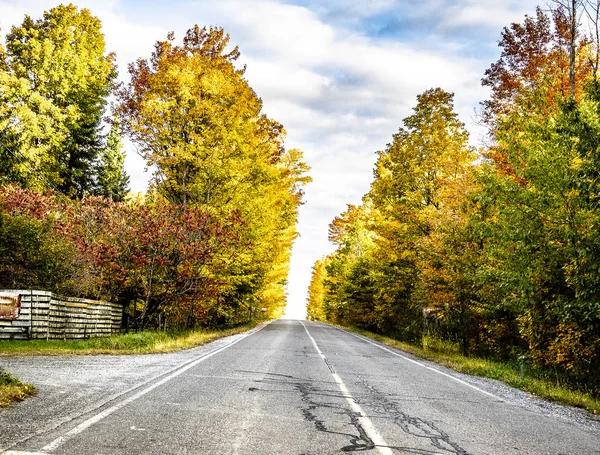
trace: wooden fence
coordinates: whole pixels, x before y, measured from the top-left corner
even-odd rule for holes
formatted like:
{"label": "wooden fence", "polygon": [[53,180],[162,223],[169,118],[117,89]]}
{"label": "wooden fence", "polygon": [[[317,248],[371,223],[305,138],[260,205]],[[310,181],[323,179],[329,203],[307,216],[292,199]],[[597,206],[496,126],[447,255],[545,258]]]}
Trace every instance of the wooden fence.
{"label": "wooden fence", "polygon": [[64,297],[49,292],[33,290],[0,290],[0,339],[81,339],[93,337],[104,337],[119,332],[121,326],[122,306],[114,303],[84,299]]}

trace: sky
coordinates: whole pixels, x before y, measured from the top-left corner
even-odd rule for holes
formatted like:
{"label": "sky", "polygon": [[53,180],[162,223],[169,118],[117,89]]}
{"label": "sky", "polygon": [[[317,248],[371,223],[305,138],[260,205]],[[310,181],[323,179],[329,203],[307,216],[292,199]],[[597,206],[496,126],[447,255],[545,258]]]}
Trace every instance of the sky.
{"label": "sky", "polygon": [[[346,204],[359,204],[371,183],[376,151],[384,148],[415,105],[417,95],[430,88],[440,87],[455,94],[455,108],[471,133],[471,143],[478,146],[486,134],[478,125],[478,105],[489,93],[480,84],[484,71],[501,55],[497,44],[503,27],[523,20],[525,14],[533,14],[538,0],[174,0],[164,2],[151,0],[80,0],[73,3],[90,9],[102,22],[108,51],[116,53],[120,80],[127,82],[127,64],[141,57],[149,57],[157,40],[164,40],[170,30],[180,39],[193,24],[223,27],[241,51],[240,63],[247,65],[246,78],[263,101],[264,112],[284,125],[288,133],[286,147],[303,149],[313,180],[306,189],[305,204],[300,208],[298,228],[300,235],[294,246],[289,280],[287,313],[288,317],[303,318],[312,265],[334,249],[327,239],[328,223],[346,209]],[[44,0],[0,0],[0,28],[5,29],[22,22],[25,13],[36,19],[59,2]],[[132,191],[145,191],[150,174],[132,144],[127,143],[126,171],[130,174]]]}

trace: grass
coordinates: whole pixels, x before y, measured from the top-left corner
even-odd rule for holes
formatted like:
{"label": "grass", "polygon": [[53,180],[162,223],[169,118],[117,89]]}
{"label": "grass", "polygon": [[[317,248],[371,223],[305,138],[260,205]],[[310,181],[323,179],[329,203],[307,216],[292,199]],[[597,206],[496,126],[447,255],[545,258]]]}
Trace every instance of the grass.
{"label": "grass", "polygon": [[31,385],[22,383],[16,378],[9,373],[1,369],[0,370],[0,408],[5,408],[10,406],[17,401],[21,401],[27,397],[35,394],[35,388]]}
{"label": "grass", "polygon": [[345,328],[361,334],[421,358],[430,360],[459,372],[472,375],[498,380],[515,388],[526,391],[534,395],[544,399],[566,405],[582,408],[593,414],[600,415],[600,399],[585,391],[575,390],[557,380],[550,377],[546,373],[528,368],[523,369],[517,364],[474,357],[466,357],[461,354],[457,344],[446,342],[433,338],[424,337],[422,347],[399,341],[395,339],[352,327],[345,326]]}
{"label": "grass", "polygon": [[93,338],[85,340],[52,340],[0,341],[0,355],[7,356],[40,355],[71,355],[130,354],[167,353],[187,349],[205,344],[220,338],[244,332],[258,325],[261,321],[254,322],[226,329],[202,329],[175,333],[148,331],[118,335],[104,338]]}

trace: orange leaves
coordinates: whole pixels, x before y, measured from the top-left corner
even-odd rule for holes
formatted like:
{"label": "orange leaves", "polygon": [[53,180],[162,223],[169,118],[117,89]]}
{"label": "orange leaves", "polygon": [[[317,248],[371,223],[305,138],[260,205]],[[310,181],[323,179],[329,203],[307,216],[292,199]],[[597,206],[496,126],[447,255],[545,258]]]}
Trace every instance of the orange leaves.
{"label": "orange leaves", "polygon": [[29,216],[38,220],[43,218],[49,213],[58,208],[56,204],[54,196],[46,194],[46,195],[30,190],[24,190],[18,187],[12,185],[8,185],[1,188],[0,197],[0,205],[5,212],[18,213]]}
{"label": "orange leaves", "polygon": [[[490,99],[484,102],[484,119],[491,127],[499,117],[512,113],[519,104],[527,104],[529,109],[534,108],[549,115],[558,111],[558,101],[569,96],[569,59],[568,40],[570,35],[569,26],[564,15],[555,10],[551,18],[538,7],[534,17],[526,16],[523,24],[515,23],[503,29],[501,39],[498,44],[502,49],[501,58],[486,70],[481,84],[489,87],[493,90]],[[585,81],[592,73],[588,60],[582,54],[586,43],[581,41],[577,45],[576,56],[575,91],[577,100],[582,98]],[[528,96],[535,93],[535,97]]]}

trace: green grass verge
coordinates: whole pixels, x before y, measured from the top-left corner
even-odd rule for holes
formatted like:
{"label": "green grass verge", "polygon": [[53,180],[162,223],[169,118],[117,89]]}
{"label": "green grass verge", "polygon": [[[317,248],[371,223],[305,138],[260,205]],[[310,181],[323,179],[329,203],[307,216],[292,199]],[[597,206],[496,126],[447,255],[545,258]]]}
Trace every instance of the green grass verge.
{"label": "green grass verge", "polygon": [[141,354],[173,352],[202,345],[220,338],[240,333],[249,330],[264,321],[252,321],[254,322],[230,328],[217,330],[202,329],[177,333],[146,331],[119,335],[103,338],[93,338],[85,340],[54,340],[0,341],[0,355],[7,356],[40,355],[75,355],[118,354]]}
{"label": "green grass verge", "polygon": [[541,398],[566,405],[582,408],[596,415],[600,415],[600,400],[585,391],[575,390],[551,378],[543,377],[543,373],[525,368],[522,375],[520,366],[509,363],[473,357],[466,357],[461,354],[457,345],[432,338],[424,338],[422,347],[417,346],[353,327],[343,326],[345,328],[424,359],[430,360],[459,372],[472,375],[498,380],[518,389],[526,391]]}
{"label": "green grass verge", "polygon": [[17,401],[21,401],[27,397],[35,394],[35,388],[31,385],[22,383],[16,378],[9,373],[1,369],[0,370],[0,408],[5,408],[10,406]]}

